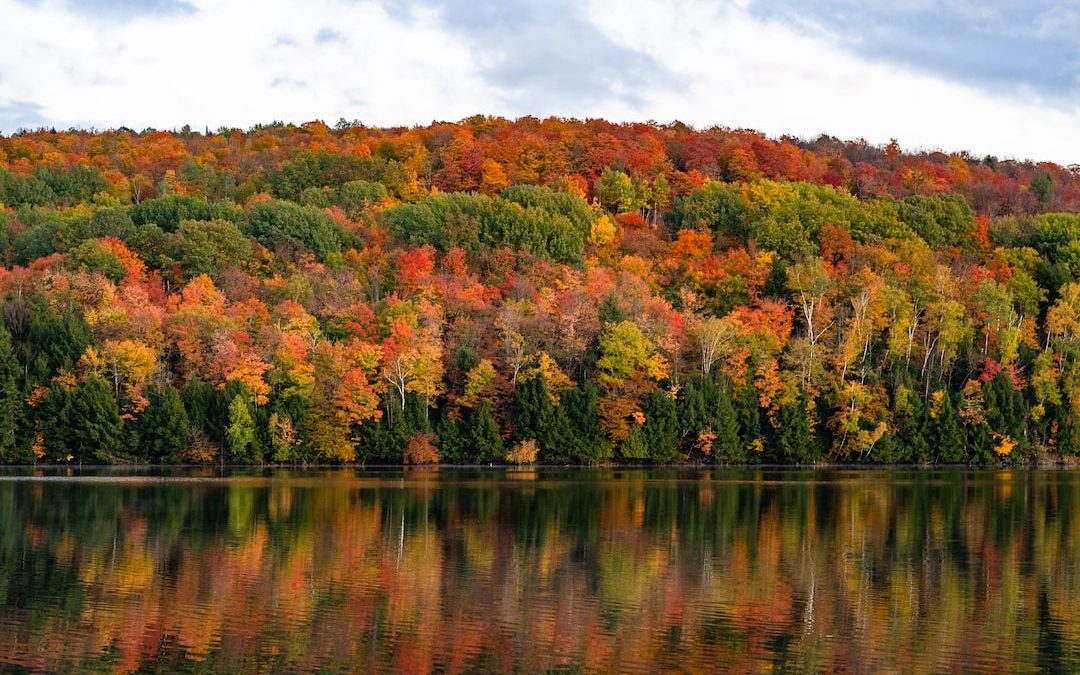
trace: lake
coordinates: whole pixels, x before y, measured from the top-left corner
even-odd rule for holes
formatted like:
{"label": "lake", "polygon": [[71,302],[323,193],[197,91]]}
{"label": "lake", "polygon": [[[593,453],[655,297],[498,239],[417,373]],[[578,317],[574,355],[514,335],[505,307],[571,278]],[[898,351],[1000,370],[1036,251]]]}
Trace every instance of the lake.
{"label": "lake", "polygon": [[217,472],[9,469],[0,474],[0,671],[107,672],[632,672],[766,670],[881,672],[1080,670],[1080,471],[684,469],[368,470]]}

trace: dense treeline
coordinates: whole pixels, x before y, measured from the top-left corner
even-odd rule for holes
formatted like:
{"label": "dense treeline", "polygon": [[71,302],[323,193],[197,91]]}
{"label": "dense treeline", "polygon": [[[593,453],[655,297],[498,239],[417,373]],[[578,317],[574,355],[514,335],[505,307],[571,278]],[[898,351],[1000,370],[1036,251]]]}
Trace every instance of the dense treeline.
{"label": "dense treeline", "polygon": [[1080,453],[1080,215],[1080,175],[1060,167],[938,154],[908,155],[863,143],[771,141],[751,132],[556,120],[475,118],[418,129],[273,125],[244,132],[33,132],[0,139],[0,295],[0,461],[447,462],[815,462],[1018,462]]}

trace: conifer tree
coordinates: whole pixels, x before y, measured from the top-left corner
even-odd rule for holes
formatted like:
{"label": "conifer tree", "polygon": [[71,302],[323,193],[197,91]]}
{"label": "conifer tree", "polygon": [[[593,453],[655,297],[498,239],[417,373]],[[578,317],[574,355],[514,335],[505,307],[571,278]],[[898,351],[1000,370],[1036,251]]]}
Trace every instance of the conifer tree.
{"label": "conifer tree", "polygon": [[949,464],[966,462],[967,458],[965,436],[961,420],[957,411],[951,395],[945,390],[940,390],[932,395],[931,410],[930,416],[932,421],[932,438],[937,447],[936,462]]}
{"label": "conifer tree", "polygon": [[505,448],[489,403],[483,402],[472,414],[469,422],[468,441],[473,461],[481,463],[501,462],[505,453]]}
{"label": "conifer tree", "polygon": [[1055,441],[1054,450],[1063,455],[1074,456],[1080,454],[1080,425],[1074,412],[1075,407],[1070,396],[1066,396],[1062,404],[1056,407],[1056,420],[1058,424],[1058,431]]}
{"label": "conifer tree", "polygon": [[699,377],[693,377],[686,382],[682,398],[678,406],[678,415],[680,427],[680,438],[688,445],[692,447],[699,433],[713,426],[714,416],[709,409],[705,390],[710,382]]}
{"label": "conifer tree", "polygon": [[746,461],[746,446],[740,439],[738,422],[735,410],[732,403],[731,392],[728,387],[719,387],[716,399],[714,432],[716,437],[713,442],[713,456],[715,461],[736,463]]}
{"label": "conifer tree", "polygon": [[815,449],[811,442],[809,426],[806,416],[805,405],[805,394],[798,401],[781,406],[776,416],[769,452],[776,459],[783,462],[798,463],[806,463],[816,459]]}
{"label": "conifer tree", "polygon": [[228,415],[228,404],[232,399],[226,399],[223,392],[212,385],[199,379],[194,379],[187,384],[182,394],[182,399],[189,421],[190,427],[202,432],[215,443],[221,444],[225,442],[225,430],[229,422]]}
{"label": "conifer tree", "polygon": [[178,390],[170,384],[166,384],[162,387],[151,389],[148,396],[149,404],[139,420],[138,433],[139,442],[138,451],[140,455],[156,462],[164,462],[175,461],[187,442],[189,430],[189,420]]}
{"label": "conifer tree", "polygon": [[752,386],[748,385],[741,385],[734,390],[733,403],[735,409],[739,430],[740,439],[744,448],[759,446],[762,439],[762,430],[761,413],[757,396]]}
{"label": "conifer tree", "polygon": [[666,462],[673,461],[678,455],[678,419],[674,402],[671,398],[661,393],[653,392],[646,397],[643,408],[645,423],[643,427],[644,440],[648,450],[648,457],[652,460],[658,462]]}
{"label": "conifer tree", "polygon": [[0,326],[0,464],[23,460],[18,450],[18,436],[19,428],[24,416],[24,406],[18,382],[21,375],[21,370],[14,354],[10,335],[4,326]]}
{"label": "conifer tree", "polygon": [[549,448],[547,454],[541,454],[542,461],[557,462],[591,462],[610,458],[611,450],[602,431],[599,412],[599,393],[596,387],[589,382],[580,387],[570,389],[562,393],[556,415],[556,428],[557,437],[554,448]]}
{"label": "conifer tree", "polygon": [[540,375],[520,382],[516,386],[510,409],[510,416],[514,426],[513,438],[517,441],[532,439],[536,440],[540,446],[541,453],[547,454],[551,451],[550,434],[554,421],[554,408],[549,394],[544,376]]}
{"label": "conifer tree", "polygon": [[463,422],[456,422],[445,414],[439,421],[436,426],[439,454],[442,460],[447,463],[464,463],[469,461],[468,453],[469,451],[467,437],[462,431]]}
{"label": "conifer tree", "polygon": [[67,447],[77,462],[102,462],[115,461],[117,452],[122,448],[123,427],[119,414],[119,408],[108,383],[96,376],[90,376],[80,384],[72,397],[64,419],[59,422],[66,424]]}

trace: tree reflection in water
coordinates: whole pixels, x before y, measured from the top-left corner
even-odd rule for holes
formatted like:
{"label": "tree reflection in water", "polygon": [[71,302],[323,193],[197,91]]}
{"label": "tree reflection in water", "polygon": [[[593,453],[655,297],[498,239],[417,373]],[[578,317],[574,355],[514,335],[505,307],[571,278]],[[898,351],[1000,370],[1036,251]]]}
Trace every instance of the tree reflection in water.
{"label": "tree reflection in water", "polygon": [[291,472],[231,476],[117,476],[109,472],[37,481],[15,473],[0,480],[0,663],[52,671],[392,671],[643,671],[786,668],[803,671],[1080,670],[1079,474],[1066,471],[835,471],[666,469],[662,470]]}

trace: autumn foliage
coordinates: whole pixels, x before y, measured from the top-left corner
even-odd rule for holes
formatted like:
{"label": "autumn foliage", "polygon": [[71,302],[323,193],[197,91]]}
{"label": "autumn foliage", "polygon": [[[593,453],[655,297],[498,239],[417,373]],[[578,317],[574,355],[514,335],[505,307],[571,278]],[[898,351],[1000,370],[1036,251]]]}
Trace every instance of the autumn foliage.
{"label": "autumn foliage", "polygon": [[1041,453],[1080,454],[1080,193],[1080,173],[1065,167],[941,153],[913,154],[833,139],[770,139],[749,131],[554,119],[478,117],[410,129],[315,123],[212,132],[36,131],[0,138],[0,461],[450,462],[769,461],[1023,462]]}

